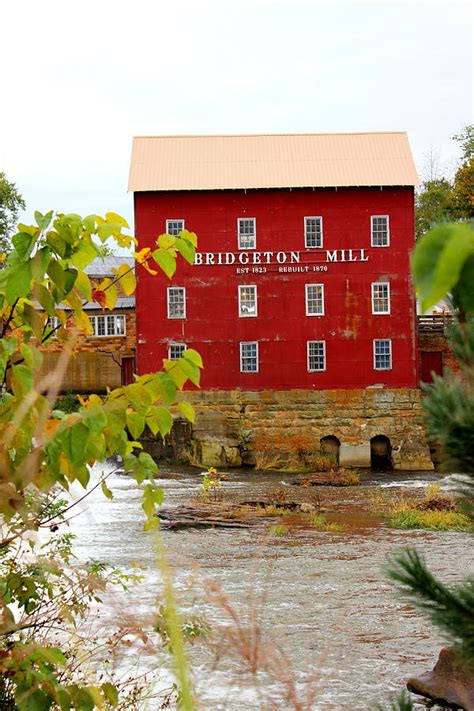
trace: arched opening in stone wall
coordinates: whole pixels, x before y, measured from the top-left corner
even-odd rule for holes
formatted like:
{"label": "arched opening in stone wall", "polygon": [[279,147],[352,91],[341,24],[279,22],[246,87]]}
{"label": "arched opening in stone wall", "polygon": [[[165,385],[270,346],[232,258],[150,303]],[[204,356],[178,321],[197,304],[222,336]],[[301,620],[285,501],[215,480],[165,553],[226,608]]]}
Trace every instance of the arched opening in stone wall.
{"label": "arched opening in stone wall", "polygon": [[320,451],[321,455],[329,458],[338,464],[339,460],[340,441],[337,437],[333,435],[329,435],[324,437],[320,439]]}
{"label": "arched opening in stone wall", "polygon": [[371,457],[371,467],[374,469],[380,469],[384,470],[393,468],[392,460],[391,458],[392,448],[389,437],[382,435],[376,435],[370,439]]}

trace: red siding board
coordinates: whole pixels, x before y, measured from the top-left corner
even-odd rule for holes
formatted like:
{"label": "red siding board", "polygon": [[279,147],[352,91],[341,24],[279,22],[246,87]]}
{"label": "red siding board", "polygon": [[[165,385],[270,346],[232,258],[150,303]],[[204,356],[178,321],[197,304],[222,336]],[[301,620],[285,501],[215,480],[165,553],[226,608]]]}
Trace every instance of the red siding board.
{"label": "red siding board", "polygon": [[[279,190],[135,193],[136,230],[140,247],[154,247],[157,235],[165,231],[165,219],[185,218],[186,228],[197,232],[200,252],[231,252],[237,254],[237,217],[255,217],[257,221],[257,252],[297,251],[305,254],[300,259],[327,266],[327,271],[302,273],[279,273],[277,264],[268,265],[266,274],[236,274],[236,266],[190,266],[181,261],[171,283],[160,277],[154,278],[140,269],[137,292],[138,370],[144,372],[160,367],[170,340],[181,341],[201,352],[205,366],[201,383],[203,389],[307,389],[358,388],[383,383],[390,387],[417,387],[418,382],[413,291],[409,271],[409,255],[413,242],[413,188],[366,188]],[[237,284],[256,284],[258,293],[258,318],[238,318]],[[186,286],[186,320],[167,319],[166,290],[169,285]],[[390,215],[390,247],[373,249],[370,244],[370,215]],[[391,315],[371,315],[371,282],[390,281]],[[325,291],[325,315],[306,317],[305,312],[305,283],[323,283]],[[304,216],[323,216],[323,249],[304,250]],[[327,367],[325,372],[307,373],[306,340],[325,340]],[[387,372],[373,369],[373,338],[392,338],[393,368]],[[239,341],[259,341],[259,373],[240,373]],[[364,262],[325,263],[326,250],[366,249],[369,260]]]}

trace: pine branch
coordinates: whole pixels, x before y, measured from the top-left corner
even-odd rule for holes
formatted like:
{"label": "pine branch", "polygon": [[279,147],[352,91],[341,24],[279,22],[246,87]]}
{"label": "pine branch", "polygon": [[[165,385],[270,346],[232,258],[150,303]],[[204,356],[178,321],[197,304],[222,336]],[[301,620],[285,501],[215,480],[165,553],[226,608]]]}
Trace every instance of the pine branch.
{"label": "pine branch", "polygon": [[427,393],[423,403],[426,423],[430,433],[442,446],[447,459],[446,464],[453,470],[471,476],[471,491],[470,495],[474,495],[474,384],[467,379],[463,379],[450,373],[442,377],[435,377],[433,384],[424,388]]}
{"label": "pine branch", "polygon": [[427,568],[423,558],[414,548],[407,548],[396,555],[392,560],[388,570],[388,575],[396,582],[403,593],[413,600],[414,604],[425,612],[431,620],[458,649],[461,655],[474,664],[474,579],[467,579],[455,587],[449,588],[439,581],[435,577]]}

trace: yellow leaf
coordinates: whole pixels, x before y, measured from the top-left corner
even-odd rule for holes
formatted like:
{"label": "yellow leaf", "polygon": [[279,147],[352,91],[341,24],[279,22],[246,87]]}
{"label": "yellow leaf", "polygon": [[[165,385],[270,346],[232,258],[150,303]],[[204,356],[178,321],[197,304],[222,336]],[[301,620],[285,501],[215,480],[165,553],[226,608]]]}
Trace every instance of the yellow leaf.
{"label": "yellow leaf", "polygon": [[112,284],[105,292],[105,299],[106,305],[109,310],[113,310],[117,302],[118,296],[117,288]]}
{"label": "yellow leaf", "polygon": [[93,332],[92,324],[89,318],[85,312],[81,310],[81,311],[75,313],[75,317],[76,325],[87,335],[91,335]]}
{"label": "yellow leaf", "polygon": [[75,291],[70,291],[67,297],[64,301],[76,312],[81,311],[83,306],[82,301],[79,297]]}
{"label": "yellow leaf", "polygon": [[134,268],[130,268],[130,266],[126,264],[122,264],[119,268],[114,270],[119,280],[120,285],[126,295],[129,296],[135,292],[136,286],[136,279],[135,275]]}
{"label": "yellow leaf", "polygon": [[148,262],[151,257],[151,250],[149,247],[145,247],[134,255],[137,263],[141,265],[153,276],[157,275],[158,272],[150,267],[148,264]]}
{"label": "yellow leaf", "polygon": [[79,293],[86,301],[90,301],[91,299],[92,286],[89,278],[87,274],[83,271],[79,270],[75,283],[75,288]]}

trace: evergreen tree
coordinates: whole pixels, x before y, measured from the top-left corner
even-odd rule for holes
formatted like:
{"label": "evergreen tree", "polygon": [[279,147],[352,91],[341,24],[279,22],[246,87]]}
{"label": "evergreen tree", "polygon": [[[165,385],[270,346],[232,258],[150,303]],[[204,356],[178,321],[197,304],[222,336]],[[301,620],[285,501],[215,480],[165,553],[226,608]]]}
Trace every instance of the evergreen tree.
{"label": "evergreen tree", "polygon": [[[445,467],[462,473],[458,493],[464,497],[468,514],[474,519],[471,502],[474,497],[474,228],[468,223],[443,225],[431,231],[418,242],[414,255],[413,265],[414,279],[425,311],[448,294],[457,308],[454,323],[447,335],[460,364],[460,374],[448,372],[442,377],[436,377],[431,385],[425,386],[424,413],[428,432],[442,445],[446,458]],[[447,586],[436,578],[427,567],[422,556],[412,547],[397,554],[388,573],[407,596],[428,615],[465,662],[474,666],[474,578],[469,578],[454,586]],[[405,699],[403,708],[407,708]]]}

